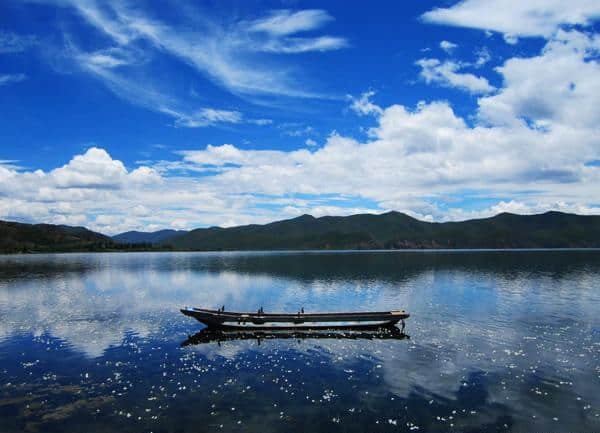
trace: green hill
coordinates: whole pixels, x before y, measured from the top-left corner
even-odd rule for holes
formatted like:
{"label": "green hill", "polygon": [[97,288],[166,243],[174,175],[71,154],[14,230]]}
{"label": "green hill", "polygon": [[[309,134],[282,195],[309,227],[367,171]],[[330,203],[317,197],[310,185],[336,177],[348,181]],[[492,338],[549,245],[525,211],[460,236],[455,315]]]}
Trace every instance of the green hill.
{"label": "green hill", "polygon": [[504,213],[490,218],[469,220],[461,222],[431,223],[418,220],[398,212],[391,212],[380,215],[364,214],[341,217],[329,216],[318,218],[307,215],[263,225],[251,225],[227,228],[210,228],[193,230],[186,234],[170,238],[164,241],[176,249],[191,250],[272,250],[339,249],[460,248],[551,248],[600,247],[600,216],[584,216],[555,212],[549,212],[537,215],[519,215]]}
{"label": "green hill", "polygon": [[341,217],[329,216],[318,218],[307,215],[263,225],[251,225],[227,228],[213,227],[193,230],[187,233],[168,236],[157,242],[138,243],[141,239],[130,239],[117,242],[109,237],[82,227],[42,224],[28,224],[0,221],[0,252],[56,252],[81,251],[197,250],[201,251],[240,250],[374,249],[487,248],[600,248],[600,216],[584,216],[555,212],[549,212],[537,215],[518,215],[505,213],[489,218],[457,222],[435,223],[424,222],[398,212],[390,212],[380,215],[364,214]]}
{"label": "green hill", "polygon": [[159,231],[151,232],[129,231],[112,236],[112,240],[119,243],[139,244],[144,243],[155,244],[177,235],[181,235],[187,233],[187,231],[181,230],[164,229]]}
{"label": "green hill", "polygon": [[[0,253],[43,252],[113,251],[143,251],[156,249],[151,243],[143,242],[130,243],[116,242],[108,236],[89,230],[84,227],[75,227],[63,225],[39,224],[29,224],[13,222],[0,221]],[[169,249],[165,246],[160,249]]]}
{"label": "green hill", "polygon": [[85,251],[102,250],[112,246],[113,242],[109,237],[89,230],[83,227],[74,227],[62,225],[38,224],[28,224],[13,222],[0,221],[0,251],[9,253],[16,252],[48,252]]}

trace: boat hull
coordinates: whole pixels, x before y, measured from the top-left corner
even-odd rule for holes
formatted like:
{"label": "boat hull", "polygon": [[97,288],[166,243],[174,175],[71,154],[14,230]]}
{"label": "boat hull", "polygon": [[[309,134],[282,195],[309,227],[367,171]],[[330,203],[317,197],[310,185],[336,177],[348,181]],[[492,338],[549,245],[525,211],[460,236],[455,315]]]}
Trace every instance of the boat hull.
{"label": "boat hull", "polygon": [[284,330],[343,329],[374,329],[393,326],[410,316],[404,310],[384,312],[350,313],[335,313],[287,314],[241,313],[191,308],[185,308],[180,311],[185,315],[192,317],[211,328],[226,329],[267,330],[273,329]]}

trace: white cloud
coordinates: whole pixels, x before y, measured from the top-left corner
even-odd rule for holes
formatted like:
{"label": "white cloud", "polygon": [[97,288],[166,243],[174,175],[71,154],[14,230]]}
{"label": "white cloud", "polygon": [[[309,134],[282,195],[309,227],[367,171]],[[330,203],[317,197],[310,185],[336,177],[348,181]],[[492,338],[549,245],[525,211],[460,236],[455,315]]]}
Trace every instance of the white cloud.
{"label": "white cloud", "polygon": [[86,63],[93,67],[110,69],[122,66],[131,65],[142,62],[143,56],[138,50],[124,49],[117,47],[113,47],[89,53],[78,51],[77,52],[71,44],[70,51],[76,53],[79,63]]}
{"label": "white cloud", "polygon": [[549,38],[563,25],[578,25],[587,26],[600,17],[600,3],[595,0],[572,0],[568,4],[561,0],[532,0],[528,1],[512,0],[464,0],[448,8],[437,8],[425,13],[421,16],[426,22],[494,31],[504,34],[507,42],[514,43],[518,37],[524,37],[539,36]]}
{"label": "white cloud", "polygon": [[476,60],[473,66],[477,68],[481,67],[488,63],[491,59],[491,55],[489,51],[486,47],[484,47],[476,50],[475,49]]}
{"label": "white cloud", "polygon": [[[438,219],[465,216],[466,212],[440,210],[426,204],[466,190],[486,190],[484,197],[520,195],[521,199],[499,200],[526,210],[571,209],[586,213],[596,210],[589,196],[600,176],[596,167],[586,167],[585,162],[596,158],[599,128],[594,119],[599,115],[597,62],[586,59],[586,53],[596,44],[595,39],[578,33],[568,33],[547,44],[539,57],[512,59],[497,70],[504,77],[504,87],[494,96],[480,98],[480,123],[470,127],[446,102],[419,103],[414,110],[397,104],[383,109],[370,103],[371,92],[367,92],[358,102],[352,101],[358,114],[376,113],[377,126],[369,130],[372,140],[363,143],[334,134],[329,137],[322,148],[314,151],[246,151],[233,146],[210,146],[205,150],[186,152],[184,159],[189,163],[208,164],[222,168],[210,180],[213,185],[227,185],[239,192],[279,195],[297,193],[311,194],[356,195],[379,203],[380,209],[395,208]],[[544,93],[550,96],[549,105],[556,111],[555,115],[536,116],[537,112],[544,114],[529,98]],[[582,88],[577,98],[565,98],[562,91],[572,89]],[[548,67],[557,63],[579,68],[579,72]],[[532,84],[511,76],[517,73],[531,77]],[[576,122],[568,117],[577,113],[580,117]],[[480,210],[482,215],[499,209]],[[524,120],[524,109],[532,123]],[[568,127],[574,121],[579,127]]]}
{"label": "white cloud", "polygon": [[273,120],[271,119],[260,118],[258,119],[247,119],[248,123],[255,124],[261,126],[271,125],[273,122]]}
{"label": "white cloud", "polygon": [[[81,2],[74,0],[44,0],[53,4],[72,7],[90,24],[111,38],[119,49],[141,49],[149,43],[157,52],[165,52],[178,58],[218,85],[236,94],[245,95],[283,95],[293,97],[319,97],[323,96],[307,90],[298,74],[294,75],[293,69],[263,56],[257,56],[255,52],[269,52],[290,54],[311,51],[325,51],[342,48],[347,45],[344,38],[329,36],[303,37],[290,35],[307,30],[315,30],[332,18],[324,11],[318,10],[291,11],[287,10],[273,11],[266,16],[253,21],[235,20],[218,20],[191,9],[185,16],[186,21],[176,27],[150,17],[139,8],[131,7],[124,2],[110,1],[101,4],[94,2]],[[95,58],[105,66],[110,66],[115,59],[110,55]]]}
{"label": "white cloud", "polygon": [[295,129],[285,129],[283,134],[293,137],[297,137],[311,135],[317,135],[317,134],[316,130],[311,126],[309,125],[304,127]]}
{"label": "white cloud", "polygon": [[135,53],[121,48],[100,51],[89,53],[82,52],[72,44],[69,47],[69,55],[78,62],[79,67],[103,81],[106,86],[119,97],[133,104],[165,114],[175,119],[175,126],[193,128],[210,126],[220,123],[240,123],[243,119],[242,113],[234,110],[225,110],[208,107],[192,110],[185,104],[158,88],[159,84],[147,79],[131,79],[125,74],[120,74],[115,68],[141,61],[135,57]]}
{"label": "white cloud", "polygon": [[[494,95],[479,97],[477,116],[467,122],[445,101],[422,102],[413,107],[396,104],[381,107],[371,102],[373,91],[351,101],[355,113],[374,115],[367,139],[359,140],[332,132],[320,146],[290,151],[243,149],[231,143],[177,152],[181,159],[144,164],[132,170],[101,149],[94,148],[51,171],[25,171],[9,165],[0,165],[0,218],[51,222],[73,221],[107,233],[150,227],[195,227],[203,225],[232,225],[267,222],[301,212],[344,214],[358,209],[368,211],[400,210],[428,220],[463,219],[509,210],[525,213],[554,209],[599,214],[597,191],[600,180],[600,168],[585,164],[598,158],[600,103],[600,68],[596,56],[600,46],[599,38],[575,31],[559,31],[536,56],[509,59],[496,69],[503,82]],[[494,204],[470,211],[452,203],[453,198],[466,196]],[[230,112],[208,111],[199,116],[214,121],[244,121]],[[303,130],[304,124],[287,124],[281,131]],[[110,75],[114,68],[100,68]],[[147,103],[163,100],[149,98]]]}
{"label": "white cloud", "polygon": [[238,123],[242,122],[242,115],[239,111],[220,110],[209,108],[204,108],[188,115],[186,114],[167,111],[162,111],[168,114],[172,114],[176,119],[176,126],[195,127],[203,127],[216,124],[217,123]]}
{"label": "white cloud", "polygon": [[107,54],[94,54],[89,57],[90,64],[91,63],[98,66],[110,68],[120,66],[127,64],[123,60]]}
{"label": "white cloud", "polygon": [[17,73],[19,74],[6,74],[0,75],[0,86],[8,85],[9,84],[21,82],[27,79],[27,75],[26,75],[22,73]]}
{"label": "white cloud", "polygon": [[286,9],[281,10],[276,10],[272,11],[266,16],[249,23],[248,27],[250,31],[255,31],[266,32],[273,35],[282,36],[315,29],[320,27],[326,23],[333,20],[333,17],[323,10],[311,10],[293,11]]}
{"label": "white cloud", "polygon": [[420,76],[428,83],[435,83],[447,87],[458,88],[474,94],[482,94],[489,93],[495,90],[495,87],[491,85],[486,78],[476,76],[470,73],[458,72],[463,68],[462,64],[451,61],[447,61],[441,62],[437,59],[431,58],[417,60],[416,64],[421,67]]}
{"label": "white cloud", "polygon": [[439,45],[442,50],[449,54],[452,54],[454,50],[458,47],[458,45],[449,41],[445,40],[442,40]]}
{"label": "white cloud", "polygon": [[[18,160],[4,160],[0,159],[0,169],[4,168],[9,169],[18,169],[22,168],[15,164],[19,162]],[[0,180],[2,180],[2,171],[0,171]]]}
{"label": "white cloud", "polygon": [[22,52],[34,45],[37,44],[37,38],[32,35],[20,35],[13,33],[0,31],[0,54],[11,53],[17,53]]}
{"label": "white cloud", "polygon": [[290,54],[307,52],[312,51],[318,51],[322,52],[340,49],[348,46],[346,39],[338,37],[326,36],[311,38],[288,38],[272,40],[264,43],[260,48],[261,51],[269,52]]}
{"label": "white cloud", "polygon": [[264,17],[250,22],[241,24],[251,32],[261,32],[270,35],[266,40],[260,40],[255,42],[257,50],[270,52],[291,54],[312,51],[328,51],[343,48],[348,45],[345,38],[330,36],[306,37],[291,37],[291,35],[320,28],[328,22],[333,20],[333,17],[323,10],[309,10],[293,11],[284,9],[272,11]]}
{"label": "white cloud", "polygon": [[527,120],[540,127],[552,127],[557,134],[561,128],[574,134],[596,126],[598,113],[597,108],[600,104],[600,66],[593,57],[600,49],[600,36],[590,36],[574,31],[569,32],[559,31],[555,38],[547,43],[540,55],[528,58],[512,58],[496,69],[504,79],[504,88],[496,95],[483,98],[479,101],[479,115],[481,119],[498,124],[505,124]]}
{"label": "white cloud", "polygon": [[375,91],[368,91],[361,94],[360,98],[356,99],[349,95],[348,97],[352,102],[349,108],[360,115],[381,115],[383,111],[382,109],[371,101],[371,98],[375,95]]}
{"label": "white cloud", "polygon": [[125,177],[127,176],[127,171],[124,166],[120,161],[113,160],[105,150],[92,147],[85,154],[76,156],[67,164],[60,168],[51,171],[49,175],[53,183],[59,188],[117,188],[121,186]]}
{"label": "white cloud", "polygon": [[504,41],[508,44],[511,45],[516,45],[518,42],[518,38],[516,35],[508,33],[505,33],[503,36]]}
{"label": "white cloud", "polygon": [[289,153],[281,151],[265,150],[256,151],[252,150],[242,150],[231,144],[226,144],[219,146],[208,145],[205,150],[199,151],[181,151],[180,154],[184,156],[184,160],[190,162],[200,165],[206,165],[223,166],[229,164],[234,164],[242,166],[251,166],[276,165],[276,161],[280,158],[287,160],[293,160]]}
{"label": "white cloud", "polygon": [[[463,188],[481,186],[481,179],[486,178],[486,185],[503,184],[527,184],[562,183],[583,175],[583,162],[571,171],[562,166],[560,159],[556,162],[559,167],[555,168],[542,150],[547,146],[545,134],[522,126],[512,129],[476,127],[471,129],[443,102],[421,105],[413,112],[397,105],[386,108],[379,120],[379,125],[371,131],[376,140],[366,143],[359,143],[351,139],[335,135],[329,137],[324,147],[314,152],[303,150],[290,152],[272,151],[244,151],[232,145],[208,146],[206,150],[184,152],[184,160],[202,165],[215,165],[223,168],[222,172],[210,180],[237,190],[267,194],[284,194],[296,192],[311,194],[354,194],[380,201],[395,195],[406,195],[405,191],[427,192],[427,186],[457,185]],[[573,163],[584,160],[584,155],[572,156]],[[523,146],[528,147],[528,156],[523,155]],[[320,182],[326,178],[328,183]]]}
{"label": "white cloud", "polygon": [[310,147],[315,147],[317,146],[317,142],[314,140],[310,138],[309,138],[305,140],[305,144]]}

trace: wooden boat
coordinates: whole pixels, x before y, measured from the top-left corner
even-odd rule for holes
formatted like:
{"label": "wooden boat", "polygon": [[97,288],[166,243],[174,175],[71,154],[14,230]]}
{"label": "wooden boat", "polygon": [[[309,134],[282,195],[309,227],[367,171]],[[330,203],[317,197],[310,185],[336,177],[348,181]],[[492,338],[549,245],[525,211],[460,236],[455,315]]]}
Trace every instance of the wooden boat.
{"label": "wooden boat", "polygon": [[233,312],[221,310],[213,310],[197,308],[184,308],[180,310],[184,315],[192,317],[209,327],[224,329],[237,329],[241,328],[264,329],[330,329],[369,328],[373,329],[395,325],[401,321],[404,329],[404,320],[410,316],[403,310],[376,312],[322,313],[265,313],[261,310],[255,313],[245,312]]}

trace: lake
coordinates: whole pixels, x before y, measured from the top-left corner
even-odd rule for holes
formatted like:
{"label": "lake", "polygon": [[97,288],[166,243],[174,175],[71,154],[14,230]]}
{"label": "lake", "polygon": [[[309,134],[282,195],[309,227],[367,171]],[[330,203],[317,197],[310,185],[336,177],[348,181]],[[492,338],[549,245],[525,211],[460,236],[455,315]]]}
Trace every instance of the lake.
{"label": "lake", "polygon": [[[447,251],[236,253],[127,253],[0,256],[0,428],[2,432],[85,432],[320,431],[516,431],[600,431],[600,250],[561,251]],[[185,305],[255,311],[261,306],[268,312],[382,310],[405,308],[410,314],[404,335],[344,332],[276,338],[218,339],[205,338],[202,325],[178,312]]]}

